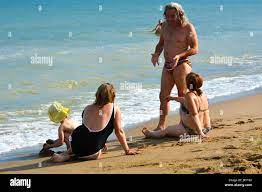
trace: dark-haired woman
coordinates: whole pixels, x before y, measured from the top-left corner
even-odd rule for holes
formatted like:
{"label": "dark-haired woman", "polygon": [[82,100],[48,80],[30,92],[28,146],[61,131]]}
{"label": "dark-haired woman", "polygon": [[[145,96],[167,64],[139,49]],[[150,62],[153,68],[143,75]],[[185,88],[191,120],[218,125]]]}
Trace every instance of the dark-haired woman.
{"label": "dark-haired woman", "polygon": [[187,87],[189,91],[186,93],[185,97],[173,97],[169,96],[165,99],[169,100],[167,101],[174,100],[181,103],[180,111],[180,115],[181,119],[179,124],[175,126],[171,126],[163,130],[153,131],[148,130],[147,128],[143,128],[142,132],[146,137],[157,138],[161,138],[167,136],[179,137],[184,134],[191,135],[199,135],[202,137],[207,137],[206,134],[211,128],[210,118],[209,114],[208,105],[208,100],[206,96],[201,89],[203,82],[203,78],[199,75],[195,73],[191,72],[186,77],[186,81]]}

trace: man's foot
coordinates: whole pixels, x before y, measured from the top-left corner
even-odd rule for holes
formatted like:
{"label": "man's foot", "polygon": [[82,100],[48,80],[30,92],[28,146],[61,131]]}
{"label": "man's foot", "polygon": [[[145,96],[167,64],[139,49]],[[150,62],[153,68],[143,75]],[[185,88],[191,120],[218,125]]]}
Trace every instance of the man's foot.
{"label": "man's foot", "polygon": [[164,130],[165,128],[165,126],[159,126],[152,131],[155,131]]}
{"label": "man's foot", "polygon": [[145,136],[147,138],[151,137],[151,136],[150,132],[151,133],[145,126],[142,130],[142,132]]}

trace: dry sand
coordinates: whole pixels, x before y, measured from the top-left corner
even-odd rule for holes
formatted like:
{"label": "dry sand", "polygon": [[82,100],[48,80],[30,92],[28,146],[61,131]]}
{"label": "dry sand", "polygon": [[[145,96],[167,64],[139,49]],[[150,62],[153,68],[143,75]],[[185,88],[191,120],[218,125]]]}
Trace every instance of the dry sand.
{"label": "dry sand", "polygon": [[[35,158],[30,160],[6,162],[0,164],[0,173],[35,174],[35,173],[48,174],[60,173],[65,174],[75,173],[79,174],[96,173],[198,173],[262,173],[262,94],[258,94],[254,96],[248,96],[237,99],[215,104],[210,107],[210,113],[212,121],[213,130],[207,135],[211,136],[201,142],[179,142],[178,139],[170,138],[166,138],[158,140],[154,139],[145,139],[141,133],[141,129],[145,126],[152,130],[157,124],[157,118],[139,125],[127,133],[128,142],[131,147],[139,148],[141,154],[134,156],[125,156],[121,147],[117,141],[109,142],[109,151],[98,160],[88,161],[81,161],[77,160],[58,164],[50,162],[48,158]],[[170,115],[168,122],[169,125],[173,125],[178,122],[179,117],[176,115]],[[132,141],[129,139],[132,135]]]}

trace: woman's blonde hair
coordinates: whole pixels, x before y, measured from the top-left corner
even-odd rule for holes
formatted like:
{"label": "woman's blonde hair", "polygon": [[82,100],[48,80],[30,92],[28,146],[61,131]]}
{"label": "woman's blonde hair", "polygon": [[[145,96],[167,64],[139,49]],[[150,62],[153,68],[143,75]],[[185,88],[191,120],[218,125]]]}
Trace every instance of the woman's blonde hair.
{"label": "woman's blonde hair", "polygon": [[178,21],[181,26],[186,25],[184,24],[188,23],[188,19],[181,5],[177,3],[171,2],[171,3],[165,6],[164,16],[166,16],[166,14],[168,10],[176,10],[176,17]]}
{"label": "woman's blonde hair", "polygon": [[115,98],[115,89],[113,85],[109,83],[103,83],[103,84],[99,86],[95,95],[96,96],[96,100],[95,100],[94,104],[100,106],[98,107],[103,107],[105,105],[109,103],[113,103]]}

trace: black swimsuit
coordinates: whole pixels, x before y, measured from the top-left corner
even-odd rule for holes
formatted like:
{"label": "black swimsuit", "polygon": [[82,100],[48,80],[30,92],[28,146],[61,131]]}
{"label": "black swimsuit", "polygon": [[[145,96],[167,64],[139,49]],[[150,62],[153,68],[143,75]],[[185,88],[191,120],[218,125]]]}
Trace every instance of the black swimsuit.
{"label": "black swimsuit", "polygon": [[[91,132],[83,123],[73,131],[72,135],[72,139],[71,143],[72,151],[75,155],[79,157],[84,156],[88,156],[96,153],[100,151],[104,146],[109,136],[110,136],[114,129],[114,103],[113,106],[112,114],[108,123],[105,128],[97,132]],[[84,112],[83,110],[82,117],[83,119],[83,114]]]}

